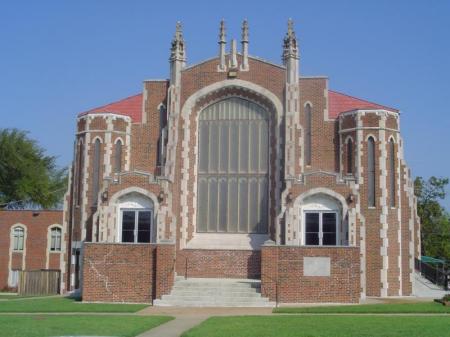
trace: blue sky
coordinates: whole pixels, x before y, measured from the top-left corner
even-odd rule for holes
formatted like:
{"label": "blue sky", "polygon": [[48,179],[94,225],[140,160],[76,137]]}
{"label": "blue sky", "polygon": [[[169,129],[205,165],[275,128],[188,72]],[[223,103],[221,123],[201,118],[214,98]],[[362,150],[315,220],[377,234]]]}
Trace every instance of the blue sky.
{"label": "blue sky", "polygon": [[[140,92],[143,79],[168,77],[169,48],[176,21],[182,21],[187,48],[188,63],[192,64],[217,54],[218,25],[221,18],[226,19],[228,38],[239,38],[241,20],[247,17],[250,28],[250,54],[279,63],[287,18],[293,17],[300,44],[302,75],[328,75],[330,88],[386,105],[399,108],[402,112],[401,127],[405,143],[405,155],[414,176],[450,176],[450,114],[447,99],[450,95],[450,1],[197,1],[56,1],[10,1],[0,3],[0,128],[11,127],[27,130],[50,154],[58,157],[58,165],[65,166],[71,162],[75,117],[79,112]],[[445,203],[449,210],[450,197]]]}

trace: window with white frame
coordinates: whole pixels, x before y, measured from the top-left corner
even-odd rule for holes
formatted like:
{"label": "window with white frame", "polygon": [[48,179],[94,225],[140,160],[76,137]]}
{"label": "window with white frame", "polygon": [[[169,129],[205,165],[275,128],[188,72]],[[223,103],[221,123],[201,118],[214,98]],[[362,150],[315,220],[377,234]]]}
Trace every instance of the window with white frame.
{"label": "window with white frame", "polygon": [[121,242],[132,243],[150,243],[152,236],[153,212],[149,209],[122,209],[121,212],[121,226],[122,224]]}
{"label": "window with white frame", "polygon": [[306,211],[304,215],[305,231],[305,245],[317,245],[321,246],[336,245],[338,241],[337,218],[337,212],[323,211]]}
{"label": "window with white frame", "polygon": [[57,227],[53,227],[50,231],[51,231],[50,236],[50,251],[61,251],[61,241],[62,233],[61,228]]}
{"label": "window with white frame", "polygon": [[231,97],[210,105],[201,112],[199,118],[198,170],[197,227],[197,232],[234,233],[267,233],[268,227],[268,179],[269,165],[268,161],[269,149],[269,114],[262,106],[238,97]]}
{"label": "window with white frame", "polygon": [[22,251],[24,248],[24,242],[25,232],[24,228],[19,226],[20,227],[15,227],[13,230],[13,250],[16,251]]}

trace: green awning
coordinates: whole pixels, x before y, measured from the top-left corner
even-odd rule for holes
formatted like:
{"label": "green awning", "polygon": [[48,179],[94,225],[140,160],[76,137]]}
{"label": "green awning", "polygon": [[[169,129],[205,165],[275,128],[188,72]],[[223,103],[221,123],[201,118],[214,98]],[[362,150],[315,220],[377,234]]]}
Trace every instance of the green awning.
{"label": "green awning", "polygon": [[433,263],[438,264],[436,263],[444,264],[445,262],[445,260],[435,258],[427,256],[421,256],[421,261],[427,263]]}

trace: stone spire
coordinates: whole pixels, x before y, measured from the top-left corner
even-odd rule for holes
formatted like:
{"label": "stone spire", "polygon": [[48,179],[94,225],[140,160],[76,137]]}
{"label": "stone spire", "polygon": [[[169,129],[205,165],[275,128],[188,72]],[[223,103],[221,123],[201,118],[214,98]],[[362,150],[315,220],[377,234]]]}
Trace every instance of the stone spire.
{"label": "stone spire", "polygon": [[173,61],[181,61],[185,62],[186,61],[185,50],[184,40],[183,38],[181,22],[178,21],[176,25],[176,30],[174,36],[174,37],[171,43],[171,53],[170,60]]}
{"label": "stone spire", "polygon": [[242,50],[242,59],[241,70],[245,71],[249,69],[248,58],[248,46],[249,38],[248,27],[248,23],[246,19],[245,19],[242,24],[242,34],[241,38]]}
{"label": "stone spire", "polygon": [[226,38],[225,21],[222,19],[220,23],[219,38],[219,58],[220,62],[218,66],[218,70],[221,71],[226,71],[226,65],[225,56],[226,50],[225,52],[226,42]]}
{"label": "stone spire", "polygon": [[185,45],[182,32],[182,27],[180,22],[178,21],[176,25],[176,29],[173,40],[172,39],[171,46],[170,62],[171,70],[171,84],[179,85],[180,76],[181,70],[185,67],[186,63],[186,58]]}
{"label": "stone spire", "polygon": [[287,75],[287,83],[294,83],[298,81],[298,76],[299,68],[298,64],[299,56],[297,40],[294,29],[292,19],[288,19],[288,30],[284,39],[283,48],[283,63],[286,67]]}

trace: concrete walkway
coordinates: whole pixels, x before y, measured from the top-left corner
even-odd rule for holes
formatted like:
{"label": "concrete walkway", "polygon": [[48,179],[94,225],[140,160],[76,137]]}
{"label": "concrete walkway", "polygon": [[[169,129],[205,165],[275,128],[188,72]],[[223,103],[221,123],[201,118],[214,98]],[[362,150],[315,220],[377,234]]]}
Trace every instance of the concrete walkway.
{"label": "concrete walkway", "polygon": [[147,307],[136,314],[145,316],[154,315],[162,315],[175,317],[175,319],[150,330],[136,337],[179,337],[183,333],[201,323],[208,318],[212,316],[231,316],[254,315],[272,315],[272,308],[236,308],[232,307],[204,308],[168,307]]}
{"label": "concrete walkway", "polygon": [[178,337],[182,335],[182,333],[190,329],[199,324],[205,320],[210,316],[204,315],[202,316],[183,316],[175,317],[175,319],[159,326],[141,334],[136,337]]}

